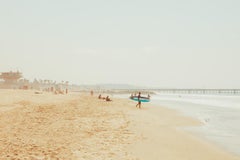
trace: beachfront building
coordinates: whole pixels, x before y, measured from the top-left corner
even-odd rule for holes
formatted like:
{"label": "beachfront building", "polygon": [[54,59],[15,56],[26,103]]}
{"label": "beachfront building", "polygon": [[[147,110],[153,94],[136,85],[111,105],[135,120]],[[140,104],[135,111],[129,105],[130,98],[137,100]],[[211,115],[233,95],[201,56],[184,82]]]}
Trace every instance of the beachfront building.
{"label": "beachfront building", "polygon": [[32,87],[30,81],[26,79],[22,78],[19,80],[18,81],[18,88],[21,89],[25,90],[32,89]]}
{"label": "beachfront building", "polygon": [[19,71],[15,72],[9,71],[11,72],[2,72],[0,76],[0,79],[4,80],[3,81],[0,86],[0,88],[4,88],[15,89],[19,88],[18,81],[21,77],[22,79],[22,73],[18,72]]}
{"label": "beachfront building", "polygon": [[9,71],[11,72],[2,72],[0,75],[0,88],[3,89],[25,89],[23,90],[33,89],[43,91],[58,93],[64,94],[68,93],[69,82],[67,81],[63,81],[60,83],[56,83],[56,81],[48,80],[44,80],[40,79],[38,80],[35,78],[33,82],[31,82],[23,77],[21,72],[15,72]]}

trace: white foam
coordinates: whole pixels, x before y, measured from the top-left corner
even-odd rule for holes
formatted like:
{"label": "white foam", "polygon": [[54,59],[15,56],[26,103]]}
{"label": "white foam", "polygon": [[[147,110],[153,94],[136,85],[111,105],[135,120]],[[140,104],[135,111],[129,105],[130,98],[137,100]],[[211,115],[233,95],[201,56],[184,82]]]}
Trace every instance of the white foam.
{"label": "white foam", "polygon": [[187,115],[198,119],[206,125],[193,129],[202,134],[207,138],[223,147],[225,149],[229,151],[240,155],[240,100],[240,96],[229,96],[207,95],[203,95],[181,94],[182,95],[176,94],[158,94],[152,97],[152,102],[162,106],[171,108],[176,109]]}

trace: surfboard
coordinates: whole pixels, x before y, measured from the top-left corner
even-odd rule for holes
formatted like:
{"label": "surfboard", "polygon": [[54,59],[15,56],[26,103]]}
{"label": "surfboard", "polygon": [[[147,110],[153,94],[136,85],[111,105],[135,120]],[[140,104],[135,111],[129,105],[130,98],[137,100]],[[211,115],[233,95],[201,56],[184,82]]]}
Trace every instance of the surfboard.
{"label": "surfboard", "polygon": [[150,98],[146,97],[140,97],[140,98],[139,100],[137,96],[132,96],[134,97],[130,97],[131,100],[145,102],[150,102]]}

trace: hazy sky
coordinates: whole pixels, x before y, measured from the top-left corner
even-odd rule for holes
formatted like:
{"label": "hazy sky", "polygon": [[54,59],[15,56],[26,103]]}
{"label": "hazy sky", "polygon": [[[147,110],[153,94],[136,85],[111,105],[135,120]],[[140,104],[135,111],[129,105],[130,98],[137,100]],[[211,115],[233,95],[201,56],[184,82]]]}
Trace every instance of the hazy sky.
{"label": "hazy sky", "polygon": [[0,0],[0,71],[21,71],[27,79],[37,78],[57,80],[68,80],[72,83],[79,84],[112,83],[125,83],[137,85],[165,87],[190,88],[240,88],[240,0],[234,0],[134,0],[123,0],[119,1],[109,0],[37,0]]}

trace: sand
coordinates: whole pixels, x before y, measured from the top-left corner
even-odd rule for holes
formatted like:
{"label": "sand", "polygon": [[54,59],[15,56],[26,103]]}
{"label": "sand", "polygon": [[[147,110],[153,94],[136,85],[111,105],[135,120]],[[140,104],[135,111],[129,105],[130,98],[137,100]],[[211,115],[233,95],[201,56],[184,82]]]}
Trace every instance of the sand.
{"label": "sand", "polygon": [[56,95],[49,93],[36,94],[32,91],[8,90],[0,90],[0,159],[68,159],[91,160],[157,160],[161,159],[168,160],[187,160],[185,159],[217,160],[240,159],[238,156],[228,153],[219,147],[198,137],[180,128],[182,127],[200,125],[202,124],[196,120],[183,116],[176,111],[164,108],[160,106],[154,106],[150,103],[144,104],[143,109],[136,109],[134,101],[114,98],[112,102],[108,102],[97,99],[97,95],[92,96],[78,93],[71,93],[67,95]]}

